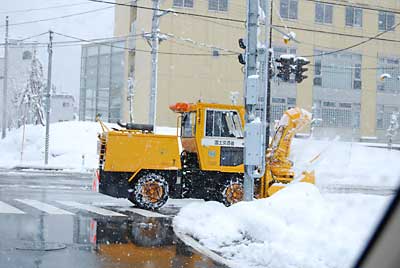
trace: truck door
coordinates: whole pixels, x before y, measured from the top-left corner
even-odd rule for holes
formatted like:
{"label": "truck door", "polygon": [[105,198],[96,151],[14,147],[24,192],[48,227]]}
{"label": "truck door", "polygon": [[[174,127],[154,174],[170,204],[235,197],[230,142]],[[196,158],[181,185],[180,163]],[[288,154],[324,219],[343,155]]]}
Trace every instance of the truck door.
{"label": "truck door", "polygon": [[240,115],[237,110],[216,109],[206,108],[204,114],[205,119],[204,124],[203,136],[201,140],[201,164],[203,170],[214,170],[224,172],[243,172],[243,145],[244,145],[242,124]]}

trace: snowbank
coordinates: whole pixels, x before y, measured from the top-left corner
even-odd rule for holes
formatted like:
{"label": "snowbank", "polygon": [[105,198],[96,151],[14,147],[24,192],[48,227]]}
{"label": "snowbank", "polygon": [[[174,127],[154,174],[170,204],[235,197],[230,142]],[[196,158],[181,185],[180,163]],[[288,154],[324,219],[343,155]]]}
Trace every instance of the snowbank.
{"label": "snowbank", "polygon": [[[328,184],[350,184],[374,186],[376,185],[389,186],[395,186],[399,185],[400,179],[400,165],[398,164],[400,159],[400,151],[367,147],[358,143],[344,142],[335,140],[331,141],[326,141],[310,139],[294,139],[290,158],[294,163],[294,167],[296,174],[300,174],[304,170],[310,170],[314,169],[316,173],[316,179],[317,185]],[[309,161],[321,153],[320,157],[310,166]]]}
{"label": "snowbank", "polygon": [[298,183],[284,189],[269,198],[236,204],[228,208],[217,202],[195,203],[185,206],[174,220],[174,226],[177,231],[191,235],[206,247],[219,253],[224,257],[233,261],[239,267],[274,267],[287,268],[300,267],[304,268],[323,267],[350,267],[382,212],[388,197],[358,195],[330,195],[323,197],[315,186],[305,183]]}
{"label": "snowbank", "polygon": [[[97,147],[97,136],[101,131],[100,124],[95,122],[72,121],[66,122],[51,123],[50,128],[49,161],[49,167],[84,170],[96,168],[98,164]],[[43,166],[44,161],[45,143],[45,127],[36,125],[27,125],[25,129],[25,137],[23,149],[22,162],[21,160],[22,138],[23,131],[22,127],[8,132],[7,136],[4,140],[0,140],[0,167],[9,168],[19,165],[36,166]],[[156,127],[156,133],[161,134],[176,135],[176,129],[167,127]],[[110,126],[117,127],[111,123]]]}
{"label": "snowbank", "polygon": [[[101,131],[100,124],[93,122],[83,122],[75,121],[73,122],[64,122],[54,123],[50,125],[49,162],[50,167],[54,166],[68,168],[94,168],[97,164],[97,133]],[[45,143],[45,127],[32,125],[27,125],[25,131],[25,139],[23,149],[22,162],[21,159],[22,137],[23,128],[13,130],[7,133],[7,137],[3,140],[0,140],[0,146],[2,153],[0,156],[0,166],[5,167],[12,167],[16,165],[30,165],[37,166],[43,165],[44,161]]]}

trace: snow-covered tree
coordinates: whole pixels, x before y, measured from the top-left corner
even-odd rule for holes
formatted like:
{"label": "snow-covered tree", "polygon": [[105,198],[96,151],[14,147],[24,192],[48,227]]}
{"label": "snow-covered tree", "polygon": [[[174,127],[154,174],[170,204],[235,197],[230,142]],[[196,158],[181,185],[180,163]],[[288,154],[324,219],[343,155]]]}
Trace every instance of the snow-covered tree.
{"label": "snow-covered tree", "polygon": [[32,59],[30,75],[25,88],[21,96],[20,103],[20,109],[23,120],[28,123],[34,124],[38,124],[45,125],[44,114],[44,106],[43,99],[44,93],[46,86],[45,80],[43,74],[43,67],[36,55],[35,51]]}
{"label": "snow-covered tree", "polygon": [[398,133],[399,127],[399,117],[400,113],[398,112],[393,112],[391,116],[391,120],[390,121],[389,126],[386,132],[386,137],[387,135],[389,139],[388,142],[389,149],[390,147],[391,149],[393,137],[394,138]]}

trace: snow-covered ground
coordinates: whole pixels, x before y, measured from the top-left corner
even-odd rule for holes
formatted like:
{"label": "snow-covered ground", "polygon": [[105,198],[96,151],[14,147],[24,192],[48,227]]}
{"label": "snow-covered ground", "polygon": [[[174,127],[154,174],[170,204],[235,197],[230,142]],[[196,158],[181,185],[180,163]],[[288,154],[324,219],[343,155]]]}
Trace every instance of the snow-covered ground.
{"label": "snow-covered ground", "polygon": [[269,267],[292,268],[296,267],[309,268],[341,268],[350,267],[362,249],[385,208],[390,197],[355,194],[332,194],[322,195],[314,185],[303,183],[297,183],[280,191],[270,198],[236,204],[228,208],[218,202],[193,203],[183,208],[173,221],[175,230],[192,236],[204,246],[218,253],[235,264],[235,267]]}
{"label": "snow-covered ground", "polygon": [[[398,164],[400,159],[400,151],[368,147],[359,143],[345,142],[334,140],[333,141],[308,139],[294,139],[291,154],[291,159],[294,163],[294,169],[298,175],[304,170],[315,170],[316,176],[317,184],[349,184],[375,186],[377,185],[384,186],[397,186],[400,180],[400,165]],[[309,164],[310,160],[320,154],[319,158],[312,164]]]}

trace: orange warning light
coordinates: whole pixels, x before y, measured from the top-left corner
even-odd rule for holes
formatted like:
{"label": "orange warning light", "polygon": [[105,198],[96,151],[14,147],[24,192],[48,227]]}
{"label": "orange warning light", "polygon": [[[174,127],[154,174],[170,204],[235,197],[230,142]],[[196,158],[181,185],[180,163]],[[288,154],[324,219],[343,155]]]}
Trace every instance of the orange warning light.
{"label": "orange warning light", "polygon": [[169,108],[173,111],[178,113],[187,112],[191,111],[191,104],[189,103],[175,103],[177,104],[170,105]]}

